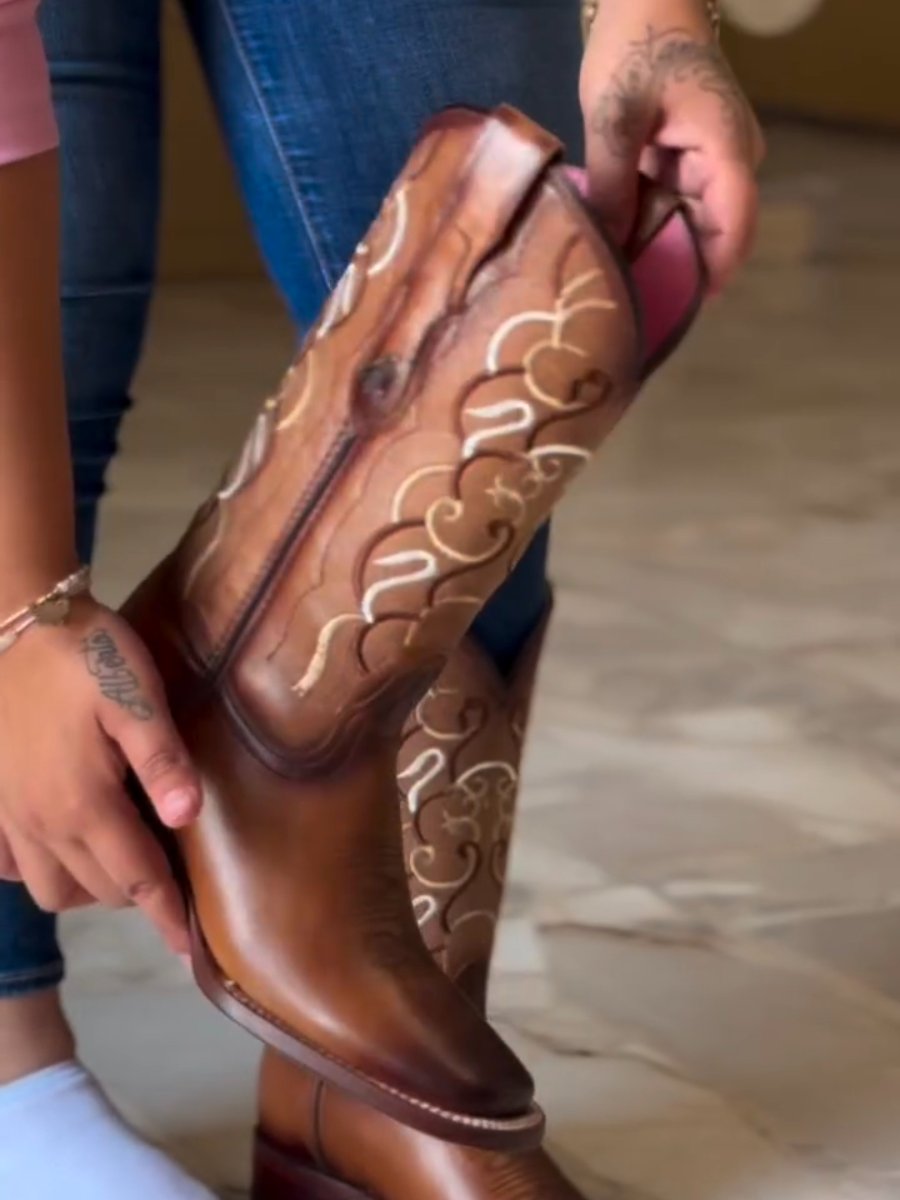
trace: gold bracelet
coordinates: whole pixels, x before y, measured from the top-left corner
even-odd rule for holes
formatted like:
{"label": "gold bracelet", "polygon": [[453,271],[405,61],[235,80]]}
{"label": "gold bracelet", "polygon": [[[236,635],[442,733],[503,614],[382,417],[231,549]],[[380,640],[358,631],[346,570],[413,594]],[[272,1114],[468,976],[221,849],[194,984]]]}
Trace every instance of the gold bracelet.
{"label": "gold bracelet", "polygon": [[[721,13],[718,0],[705,0],[707,14],[714,33],[718,40],[721,30]],[[602,0],[584,0],[583,10],[585,29],[589,31],[596,17]]]}
{"label": "gold bracelet", "polygon": [[0,655],[11,648],[27,629],[36,624],[56,626],[64,624],[70,615],[72,598],[88,593],[91,586],[91,571],[89,566],[83,566],[58,583],[43,596],[0,621]]}

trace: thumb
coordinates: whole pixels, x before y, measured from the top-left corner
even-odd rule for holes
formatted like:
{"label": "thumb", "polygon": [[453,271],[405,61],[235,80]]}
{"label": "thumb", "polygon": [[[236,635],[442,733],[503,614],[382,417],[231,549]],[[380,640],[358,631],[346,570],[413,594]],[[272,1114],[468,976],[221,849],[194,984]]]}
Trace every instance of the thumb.
{"label": "thumb", "polygon": [[110,624],[93,629],[84,640],[83,651],[89,672],[95,679],[103,700],[97,711],[98,719],[104,731],[119,748],[150,800],[161,822],[170,828],[180,828],[193,822],[199,814],[202,803],[201,781],[191,763],[189,754],[172,720],[161,680],[146,649],[123,622],[110,618]]}
{"label": "thumb", "polygon": [[633,230],[637,212],[640,162],[645,147],[652,138],[654,122],[654,108],[643,95],[630,95],[613,84],[609,90],[585,105],[586,146],[590,201],[610,236],[619,244],[624,244]]}
{"label": "thumb", "polygon": [[127,716],[113,729],[107,730],[117,743],[163,824],[171,829],[179,829],[192,823],[199,816],[202,806],[202,791],[198,774],[191,763],[189,755],[164,704],[156,704],[150,719],[138,720]]}

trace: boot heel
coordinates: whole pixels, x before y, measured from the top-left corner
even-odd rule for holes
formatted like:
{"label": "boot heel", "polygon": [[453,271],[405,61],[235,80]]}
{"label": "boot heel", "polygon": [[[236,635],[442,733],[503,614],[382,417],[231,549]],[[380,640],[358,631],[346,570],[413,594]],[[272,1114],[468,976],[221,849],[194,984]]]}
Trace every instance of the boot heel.
{"label": "boot heel", "polygon": [[255,1146],[253,1180],[249,1200],[375,1200],[371,1196],[325,1174],[307,1159],[283,1150],[257,1135]]}

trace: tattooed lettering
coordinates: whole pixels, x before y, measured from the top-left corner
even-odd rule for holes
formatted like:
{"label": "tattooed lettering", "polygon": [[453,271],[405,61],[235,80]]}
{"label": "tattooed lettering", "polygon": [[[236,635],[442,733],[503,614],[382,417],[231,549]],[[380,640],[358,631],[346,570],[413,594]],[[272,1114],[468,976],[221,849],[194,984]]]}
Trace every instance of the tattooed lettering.
{"label": "tattooed lettering", "polygon": [[591,122],[593,132],[603,137],[610,152],[620,157],[630,157],[635,143],[650,140],[657,108],[668,87],[692,83],[717,98],[725,127],[739,156],[749,158],[753,155],[754,125],[751,111],[727,60],[715,41],[707,41],[683,28],[658,29],[650,25],[644,38],[630,43],[628,51],[595,109]]}
{"label": "tattooed lettering", "polygon": [[94,631],[83,640],[82,647],[88,671],[97,681],[99,689],[103,696],[117,705],[139,720],[146,721],[151,719],[155,712],[153,705],[143,693],[140,681],[120,649],[113,635],[108,630],[100,628]]}

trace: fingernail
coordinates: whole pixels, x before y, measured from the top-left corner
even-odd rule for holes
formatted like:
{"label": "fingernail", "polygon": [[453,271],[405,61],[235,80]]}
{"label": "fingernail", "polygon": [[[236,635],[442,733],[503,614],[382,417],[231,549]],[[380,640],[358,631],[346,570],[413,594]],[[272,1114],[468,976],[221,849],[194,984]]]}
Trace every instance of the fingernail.
{"label": "fingernail", "polygon": [[163,818],[166,822],[173,826],[182,824],[192,819],[195,814],[199,798],[198,790],[191,788],[178,788],[166,794],[162,802]]}

